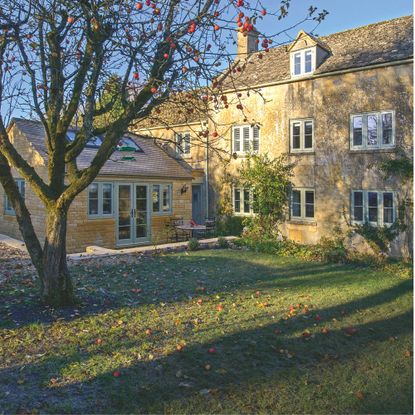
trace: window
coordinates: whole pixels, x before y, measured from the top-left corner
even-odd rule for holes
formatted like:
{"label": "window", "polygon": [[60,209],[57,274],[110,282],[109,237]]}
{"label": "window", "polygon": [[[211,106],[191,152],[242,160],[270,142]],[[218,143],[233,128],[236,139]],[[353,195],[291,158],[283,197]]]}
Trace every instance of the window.
{"label": "window", "polygon": [[245,153],[252,152],[256,153],[259,152],[260,136],[260,130],[259,126],[256,125],[252,126],[239,126],[233,128],[233,153]]}
{"label": "window", "polygon": [[175,140],[176,144],[176,150],[178,154],[185,155],[190,154],[190,143],[191,139],[190,137],[190,133],[179,133],[181,134],[176,134]]}
{"label": "window", "polygon": [[303,75],[310,74],[314,71],[315,61],[314,56],[315,54],[314,49],[307,49],[291,53],[291,72],[293,76],[299,76]]}
{"label": "window", "polygon": [[[117,147],[117,151],[133,152],[137,152],[144,153],[141,147],[131,137],[125,136],[118,142]],[[98,148],[102,145],[103,141],[103,137],[98,135],[90,138],[86,144],[85,148]],[[66,135],[68,142],[72,142],[76,139],[77,130],[69,130]]]}
{"label": "window", "polygon": [[350,141],[352,150],[389,148],[394,146],[395,142],[394,123],[394,111],[385,111],[383,112],[379,112],[351,115]]}
{"label": "window", "polygon": [[[15,179],[16,184],[23,199],[25,199],[25,181],[22,179]],[[15,215],[15,212],[12,206],[11,202],[7,196],[6,194],[5,199],[5,210],[4,208],[5,213],[13,215]]]}
{"label": "window", "polygon": [[99,217],[112,216],[113,212],[113,187],[112,183],[93,182],[95,183],[90,184],[88,188],[88,216],[93,217]]}
{"label": "window", "polygon": [[171,208],[171,198],[172,200],[171,193],[172,195],[171,189],[171,185],[162,184],[158,185],[152,185],[152,195],[153,213],[170,213],[172,209]]}
{"label": "window", "polygon": [[394,193],[389,191],[375,191],[353,190],[351,198],[351,211],[352,221],[356,223],[369,223],[373,225],[379,226],[392,224],[395,220],[395,200]]}
{"label": "window", "polygon": [[315,193],[313,189],[293,189],[291,195],[291,219],[314,220],[315,206]]}
{"label": "window", "polygon": [[314,124],[312,119],[306,119],[302,120],[292,120],[290,123],[290,148],[291,152],[302,152],[313,151],[314,147]]}
{"label": "window", "polygon": [[255,196],[252,190],[244,188],[238,187],[233,188],[233,206],[235,215],[249,215],[255,213],[253,207],[253,203]]}
{"label": "window", "polygon": [[119,142],[117,146],[117,150],[120,151],[129,152],[144,153],[143,149],[131,138],[129,137],[123,137]]}

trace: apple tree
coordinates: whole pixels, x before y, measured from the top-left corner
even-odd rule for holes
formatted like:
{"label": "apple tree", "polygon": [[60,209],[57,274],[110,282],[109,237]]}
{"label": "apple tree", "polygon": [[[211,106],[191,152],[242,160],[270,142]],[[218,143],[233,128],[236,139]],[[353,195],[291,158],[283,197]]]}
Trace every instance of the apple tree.
{"label": "apple tree", "polygon": [[[148,117],[151,112],[175,93],[195,91],[214,102],[220,101],[220,76],[235,58],[229,51],[236,31],[250,32],[260,19],[268,18],[276,25],[287,12],[291,0],[285,0],[276,5],[275,10],[266,10],[259,1],[242,0],[114,0],[2,0],[0,7],[0,181],[15,211],[19,228],[39,277],[41,301],[56,306],[74,303],[74,293],[66,259],[67,214],[74,198],[92,182],[115,150],[120,138],[135,121]],[[15,112],[40,120],[45,131],[48,177],[43,179],[33,166],[18,153],[9,136],[7,121]],[[45,240],[42,245],[31,221],[30,210],[20,193],[12,175],[12,168],[16,169],[39,198],[47,213]],[[90,165],[80,170],[77,165],[77,158],[84,149],[90,139],[98,134],[104,139]],[[106,85],[117,76],[117,100],[102,100]],[[66,134],[76,121],[78,127],[75,138],[69,141]],[[111,114],[107,122],[95,122],[106,118],[105,114]],[[311,17],[316,10],[311,9],[306,16]],[[267,39],[264,33],[259,38]]]}

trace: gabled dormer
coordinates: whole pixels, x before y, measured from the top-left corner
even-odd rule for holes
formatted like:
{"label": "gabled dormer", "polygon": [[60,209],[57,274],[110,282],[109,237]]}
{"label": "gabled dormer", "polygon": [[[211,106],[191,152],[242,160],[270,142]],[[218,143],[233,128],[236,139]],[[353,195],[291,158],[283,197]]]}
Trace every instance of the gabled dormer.
{"label": "gabled dormer", "polygon": [[302,30],[301,30],[292,44],[288,47],[288,51],[290,54],[290,69],[291,77],[299,77],[311,75],[320,65],[330,53],[327,47],[320,42],[316,38]]}

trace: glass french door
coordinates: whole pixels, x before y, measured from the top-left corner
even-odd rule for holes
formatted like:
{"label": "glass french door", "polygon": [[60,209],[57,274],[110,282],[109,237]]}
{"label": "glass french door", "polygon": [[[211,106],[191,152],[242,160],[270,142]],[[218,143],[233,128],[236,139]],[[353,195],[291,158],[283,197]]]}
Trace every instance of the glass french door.
{"label": "glass french door", "polygon": [[149,241],[150,233],[149,198],[149,186],[145,184],[122,183],[118,184],[117,210],[118,214],[117,227],[117,245],[126,245]]}

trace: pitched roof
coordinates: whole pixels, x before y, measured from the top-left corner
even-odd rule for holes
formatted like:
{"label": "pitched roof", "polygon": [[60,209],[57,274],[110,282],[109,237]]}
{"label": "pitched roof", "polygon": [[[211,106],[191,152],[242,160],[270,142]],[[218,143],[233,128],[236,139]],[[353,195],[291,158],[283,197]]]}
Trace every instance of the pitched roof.
{"label": "pitched roof", "polygon": [[138,129],[145,128],[150,128],[156,126],[169,126],[181,124],[190,124],[204,121],[207,119],[208,103],[201,98],[207,93],[199,89],[197,90],[175,93],[171,94],[167,100],[152,111],[151,114],[144,119],[138,121],[136,126]]}
{"label": "pitched roof", "polygon": [[[413,57],[413,20],[412,15],[398,18],[316,38],[320,42],[330,51],[329,55],[319,67],[313,73],[320,74],[341,70],[364,67],[371,65],[396,61]],[[256,85],[291,80],[289,54],[286,46],[280,46],[275,48],[271,48],[268,53],[262,53],[263,59],[258,59],[258,53],[250,55],[246,61],[241,61],[236,65],[245,66],[244,71],[234,74],[231,70],[229,75],[223,79],[223,88],[228,89],[252,87]]]}
{"label": "pitched roof", "polygon": [[[120,176],[133,176],[163,178],[184,178],[188,179],[192,177],[191,172],[154,142],[153,138],[128,133],[124,136],[131,138],[144,152],[133,152],[115,151],[109,160],[105,164],[101,170],[99,175]],[[43,126],[39,121],[29,120],[18,118],[14,118],[10,124],[15,125],[19,131],[23,133],[29,141],[44,159],[47,159],[47,151],[45,143],[45,134]],[[97,148],[85,148],[77,159],[77,164],[80,169],[88,167],[97,151]],[[122,159],[127,156],[128,159]]]}

